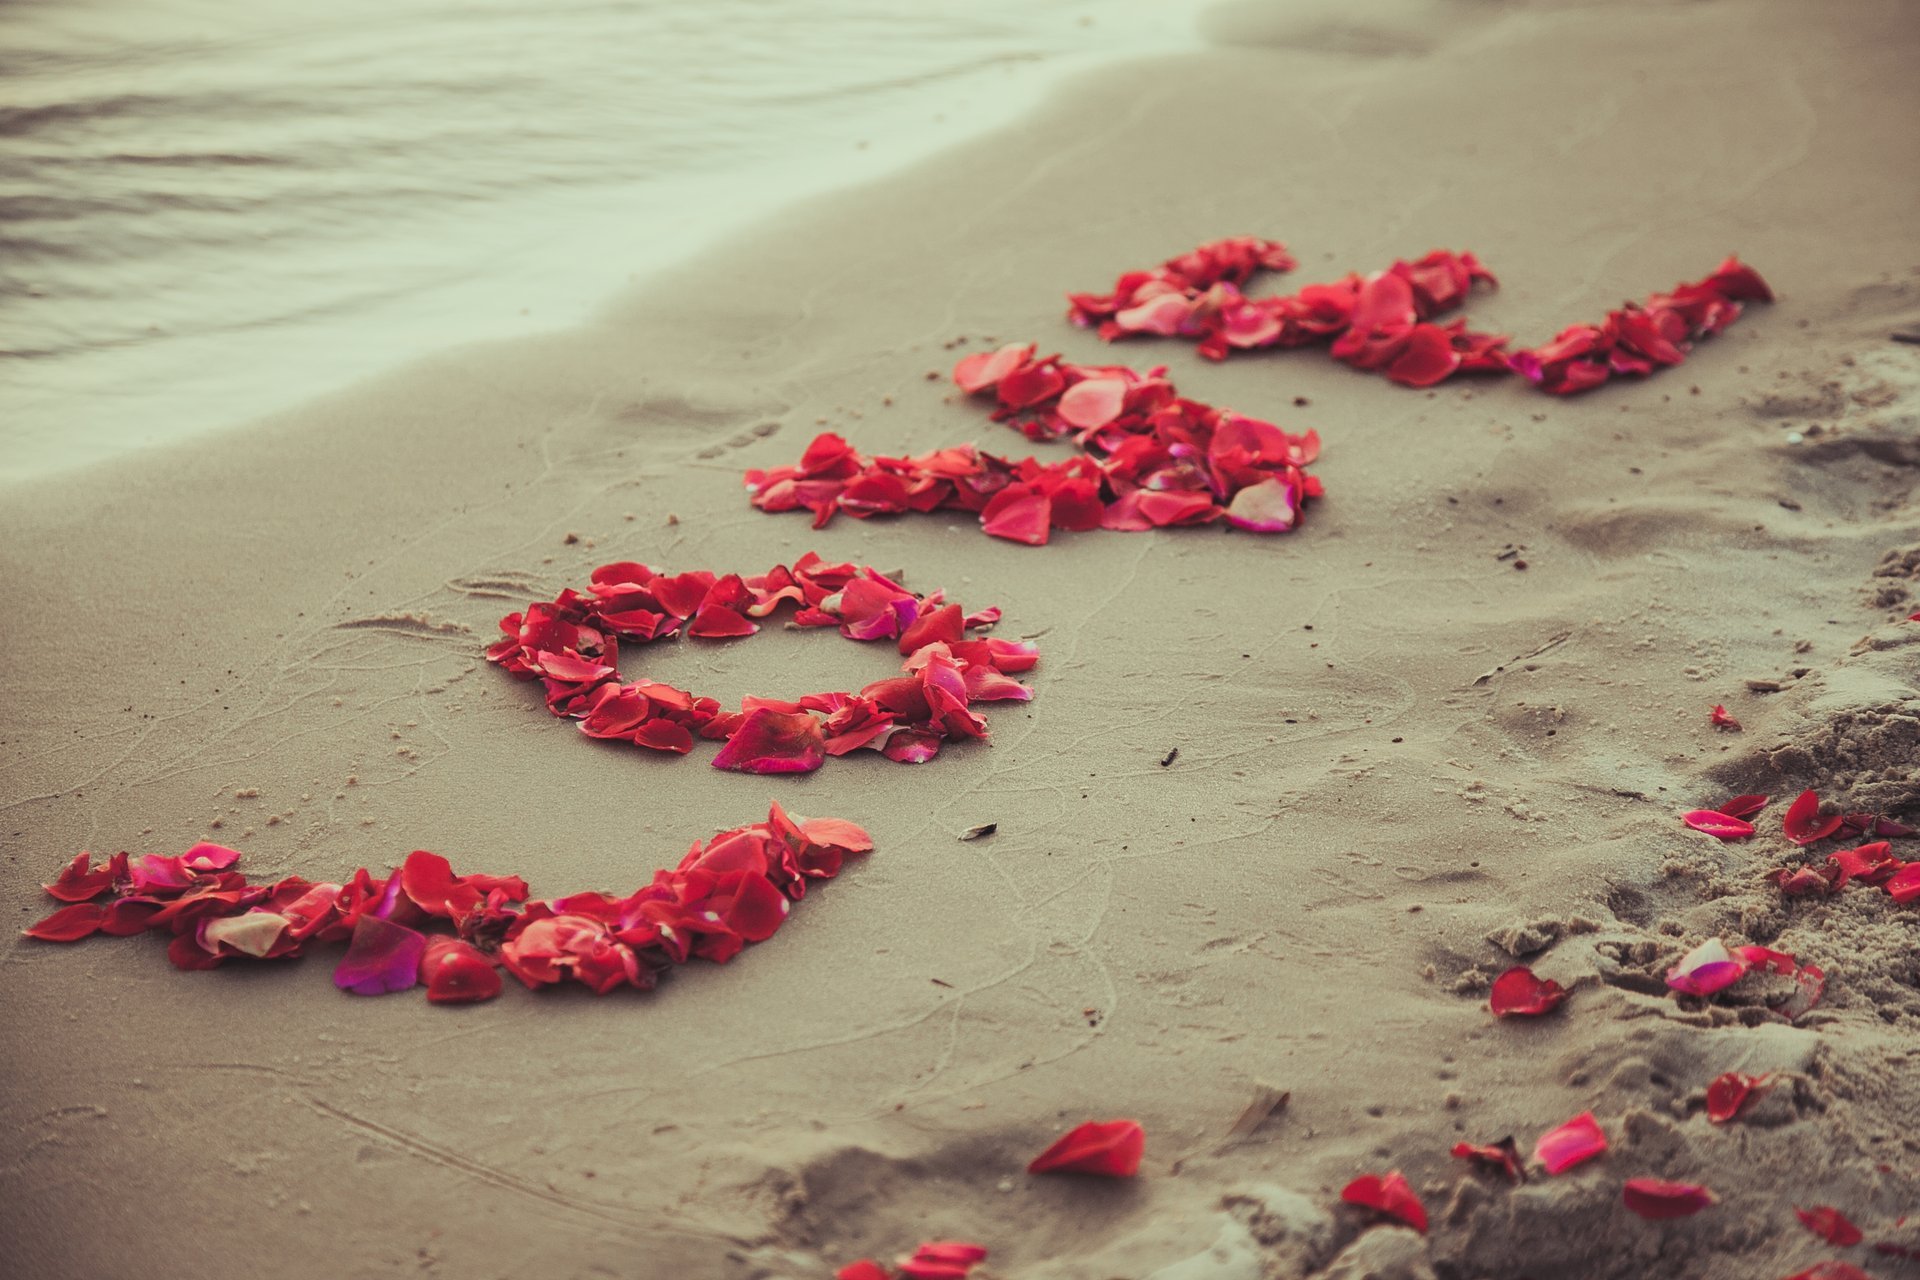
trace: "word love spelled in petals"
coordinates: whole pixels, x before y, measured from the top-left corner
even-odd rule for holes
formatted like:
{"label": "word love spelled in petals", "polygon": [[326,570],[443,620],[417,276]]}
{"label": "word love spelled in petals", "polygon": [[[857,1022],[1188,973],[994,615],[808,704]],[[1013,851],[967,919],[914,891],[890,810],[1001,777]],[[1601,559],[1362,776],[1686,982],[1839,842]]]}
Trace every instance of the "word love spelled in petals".
{"label": "word love spelled in petals", "polygon": [[1138,1123],[1129,1119],[1107,1122],[1086,1122],[1068,1132],[1031,1161],[1027,1170],[1030,1174],[1073,1173],[1122,1178],[1135,1176],[1144,1153],[1144,1131]]}
{"label": "word love spelled in petals", "polygon": [[[519,679],[542,681],[550,714],[574,720],[587,737],[677,754],[689,754],[697,737],[724,741],[713,767],[762,774],[806,773],[820,768],[827,758],[869,748],[899,763],[932,760],[946,740],[988,737],[987,723],[971,708],[978,702],[1031,699],[1031,690],[1010,677],[1036,666],[1039,651],[1031,644],[968,635],[999,621],[998,608],[968,614],[938,591],[920,597],[870,567],[826,563],[812,552],[753,578],[696,571],[668,576],[632,561],[603,565],[593,571],[587,594],[566,590],[550,602],[536,603],[499,621],[505,637],[486,651],[487,660]],[[717,701],[646,679],[623,684],[618,666],[619,641],[648,644],[680,634],[724,640],[754,634],[762,621],[790,604],[799,628],[835,627],[849,640],[892,642],[905,658],[899,675],[850,692],[814,693],[790,701],[748,697],[736,711],[724,711]]]}
{"label": "word love spelled in petals", "polygon": [[[360,867],[343,883],[312,882],[296,876],[258,885],[233,868],[239,852],[203,844],[178,857],[118,855],[94,869],[87,854],[82,869],[111,901],[70,904],[26,931],[31,938],[71,943],[98,931],[121,935],[147,931],[172,933],[169,957],[182,970],[212,969],[235,959],[284,959],[302,954],[308,944],[345,941],[348,949],[334,971],[335,986],[356,995],[381,995],[425,985],[430,1003],[472,1003],[496,997],[502,988],[498,964],[532,988],[574,980],[602,995],[622,986],[651,990],[661,972],[695,958],[724,964],[748,944],[771,938],[811,880],[835,877],[847,856],[872,850],[867,832],[843,819],[796,819],[774,804],[766,822],[721,832],[623,899],[595,892],[530,903],[528,884],[520,877],[454,873],[446,858],[418,850],[384,877]],[[87,927],[54,926],[85,909]],[[427,932],[443,921],[454,934]]]}

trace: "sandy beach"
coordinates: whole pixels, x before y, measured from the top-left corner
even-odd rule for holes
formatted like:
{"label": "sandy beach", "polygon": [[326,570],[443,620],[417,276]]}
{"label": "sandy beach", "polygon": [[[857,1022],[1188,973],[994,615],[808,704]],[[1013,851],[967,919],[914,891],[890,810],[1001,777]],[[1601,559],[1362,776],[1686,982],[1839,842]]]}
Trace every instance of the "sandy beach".
{"label": "sandy beach", "polygon": [[[991,1248],[976,1277],[1100,1280],[1783,1278],[1832,1258],[1884,1280],[1920,1273],[1920,913],[1872,887],[1789,899],[1764,874],[1808,859],[1779,834],[1794,795],[1920,824],[1920,348],[1891,337],[1920,330],[1917,16],[1898,2],[1686,4],[1228,4],[1205,19],[1212,48],[1081,76],[1026,120],[878,184],[817,199],[613,302],[591,326],[452,350],[266,421],[10,489],[0,507],[0,578],[7,590],[1,904],[22,929],[55,906],[40,889],[79,850],[178,853],[202,839],[244,850],[250,873],[328,880],[434,849],[463,869],[527,876],[535,896],[634,888],[706,835],[786,809],[863,825],[876,848],[796,906],[782,932],[723,966],[688,965],[651,993],[521,989],[462,1009],[336,991],[329,948],[297,962],[176,971],[157,937],[14,943],[8,953],[0,1229],[22,1277],[824,1277],[944,1237]],[[585,739],[481,657],[501,617],[618,561],[755,573],[813,550],[1005,614],[994,634],[1039,645],[1033,701],[987,707],[991,736],[910,767],[859,751],[802,777],[758,777]],[[741,473],[793,462],[821,430],[889,455],[962,444],[1045,457],[953,389],[955,360],[1015,340],[1085,363],[1166,364],[1184,394],[1322,437],[1325,497],[1284,537],[1205,528],[1058,534],[1042,549],[989,538],[962,512],[830,524],[750,508]],[[1778,293],[1669,372],[1559,399],[1508,377],[1409,390],[1303,350],[1206,363],[1184,342],[1105,343],[1064,323],[1065,294],[1230,234],[1282,239],[1302,260],[1281,290],[1446,247],[1479,254],[1502,283],[1471,303],[1473,323],[1533,342],[1741,255]],[[624,670],[720,698],[854,688],[895,673],[895,653],[775,627],[748,642],[627,649]],[[1828,976],[1821,1004],[1789,1021],[1757,994],[1678,1000],[1661,975],[1712,937],[1787,951]],[[1611,1143],[1599,1160],[1511,1187],[1448,1155],[1454,1143],[1534,1138],[1591,1110]],[[1148,1133],[1137,1179],[1031,1178],[1026,1160],[1080,1121],[1123,1116]],[[1338,1201],[1353,1177],[1402,1170],[1433,1218],[1421,1235]],[[1494,1020],[1488,983],[1519,962],[1572,991],[1548,1018]],[[1694,1217],[1648,1222],[1621,1206],[1632,1177],[1705,1184],[1719,1201]],[[1773,797],[1753,840],[1720,842],[1679,819],[1746,791]],[[1771,1077],[1737,1123],[1709,1123],[1703,1090],[1729,1070]],[[1866,1238],[1836,1247],[1794,1218],[1814,1204],[1839,1207]],[[1289,1095],[1251,1135],[1226,1136],[1260,1089]]]}

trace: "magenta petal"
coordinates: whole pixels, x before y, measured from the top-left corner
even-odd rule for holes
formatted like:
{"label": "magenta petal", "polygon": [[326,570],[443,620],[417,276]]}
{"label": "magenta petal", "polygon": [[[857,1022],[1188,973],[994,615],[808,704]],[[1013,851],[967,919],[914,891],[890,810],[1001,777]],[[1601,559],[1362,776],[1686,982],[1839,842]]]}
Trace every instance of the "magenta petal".
{"label": "magenta petal", "polygon": [[1237,528],[1256,532],[1285,532],[1293,527],[1298,517],[1298,493],[1295,486],[1277,477],[1248,486],[1237,493],[1226,510],[1226,520]]}
{"label": "magenta petal", "polygon": [[1746,973],[1750,966],[1746,961],[1733,955],[1717,937],[1709,940],[1690,952],[1667,972],[1666,981],[1670,988],[1684,994],[1703,996],[1712,994],[1731,985]]}
{"label": "magenta petal", "polygon": [[784,713],[762,707],[750,711],[711,763],[716,768],[765,774],[810,772],[818,769],[825,760],[824,739],[820,721],[808,712]]}
{"label": "magenta petal", "polygon": [[412,929],[372,915],[362,915],[356,922],[348,950],[335,970],[334,983],[340,989],[361,995],[378,995],[405,990],[416,985],[427,940],[424,935]]}

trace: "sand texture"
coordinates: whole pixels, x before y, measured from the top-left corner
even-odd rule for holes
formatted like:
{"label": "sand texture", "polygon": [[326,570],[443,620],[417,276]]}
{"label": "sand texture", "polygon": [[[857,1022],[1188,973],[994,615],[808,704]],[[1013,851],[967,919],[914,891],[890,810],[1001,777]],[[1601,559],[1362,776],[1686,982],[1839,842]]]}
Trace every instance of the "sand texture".
{"label": "sand texture", "polygon": [[[786,807],[866,825],[878,847],[732,964],[678,971],[653,995],[521,991],[470,1009],[337,993],[330,958],[178,973],[157,938],[11,946],[7,962],[0,1226],[20,1276],[824,1277],[847,1260],[956,1236],[994,1250],[983,1276],[1090,1279],[1781,1277],[1829,1256],[1896,1278],[1918,1267],[1870,1244],[1920,1245],[1920,1080],[1920,913],[1872,889],[1787,902],[1760,875],[1808,859],[1777,835],[1784,800],[1812,785],[1833,805],[1920,819],[1920,410],[1920,350],[1888,335],[1920,327],[1920,85],[1910,4],[1684,4],[1229,7],[1209,20],[1217,47],[1079,80],[1028,121],[885,184],[783,212],[754,235],[620,300],[590,329],[451,353],[248,429],[9,493],[0,510],[6,620],[3,908],[24,927],[49,905],[37,886],[79,849],[177,853],[198,838],[243,848],[255,873],[329,878],[432,848],[464,868],[527,875],[537,896],[636,886],[707,833]],[[757,572],[812,548],[1006,611],[999,633],[1041,645],[1033,703],[989,708],[992,739],[911,768],[862,752],[800,779],[761,779],[585,740],[479,657],[500,616],[618,559]],[[1019,338],[1088,362],[1167,363],[1183,393],[1323,436],[1326,497],[1290,537],[1199,530],[1061,535],[1041,550],[990,539],[957,513],[810,528],[746,506],[741,469],[790,462],[822,428],[890,455],[962,442],[1029,452],[944,380],[957,355]],[[1475,250],[1503,280],[1472,320],[1532,341],[1742,254],[1779,292],[1674,372],[1562,401],[1509,380],[1402,389],[1304,350],[1205,364],[1178,342],[1107,346],[1063,324],[1063,294],[1228,234],[1274,235],[1303,259],[1283,288],[1443,247]],[[778,628],[745,644],[631,650],[628,670],[721,697],[855,687],[893,672],[888,653]],[[1825,1003],[1789,1025],[1744,986],[1703,1006],[1664,992],[1665,966],[1708,936],[1788,950],[1828,971]],[[1454,1141],[1520,1141],[1592,1109],[1613,1143],[1596,1163],[1510,1189],[1448,1157]],[[1127,1115],[1148,1129],[1147,1163],[1132,1183],[1027,1178],[1023,1163],[1074,1122]],[[1336,1203],[1350,1177],[1404,1170],[1434,1217],[1425,1239]],[[1518,957],[1574,991],[1550,1019],[1494,1022],[1486,983]],[[1634,1175],[1707,1183],[1721,1203],[1688,1220],[1643,1222],[1619,1203]],[[1755,841],[1721,844],[1677,817],[1746,790],[1777,797]],[[1774,1073],[1774,1087],[1733,1126],[1709,1125],[1701,1090],[1724,1070]],[[1814,1239],[1791,1210],[1836,1204],[1869,1233],[1851,1250]],[[1291,1097],[1249,1136],[1226,1135],[1262,1086]]]}

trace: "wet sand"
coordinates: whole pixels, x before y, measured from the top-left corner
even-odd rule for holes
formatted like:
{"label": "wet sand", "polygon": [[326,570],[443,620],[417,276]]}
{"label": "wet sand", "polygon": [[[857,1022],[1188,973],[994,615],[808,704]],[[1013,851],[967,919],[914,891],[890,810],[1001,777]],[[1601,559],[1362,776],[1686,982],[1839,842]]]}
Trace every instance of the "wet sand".
{"label": "wet sand", "polygon": [[[244,849],[253,872],[328,878],[432,848],[464,868],[527,875],[537,896],[636,886],[708,833],[787,808],[861,822],[878,847],[732,964],[679,971],[653,995],[523,991],[465,1010],[335,991],[330,958],[183,974],[155,938],[12,947],[0,1223],[25,1275],[811,1276],[942,1236],[987,1243],[995,1275],[1063,1278],[1784,1276],[1827,1256],[1902,1275],[1871,1243],[1916,1244],[1920,1021],[1915,912],[1870,889],[1788,903],[1760,875],[1787,859],[1778,810],[1806,785],[1836,805],[1920,820],[1920,660],[1915,349],[1888,336],[1917,326],[1914,19],[1900,4],[1715,4],[1395,7],[1367,20],[1229,7],[1210,20],[1220,48],[1081,79],[1026,122],[885,183],[804,205],[560,336],[457,350],[247,429],[16,490],[0,512],[7,618],[4,907],[24,926],[49,906],[37,887],[78,849],[173,853],[202,838]],[[916,768],[851,756],[797,780],[748,777],[587,741],[479,658],[500,616],[618,559],[757,572],[813,548],[1006,613],[998,634],[1037,639],[1036,700],[988,710],[993,739]],[[889,455],[961,442],[1025,452],[943,380],[959,354],[1019,338],[1083,362],[1167,363],[1183,393],[1323,436],[1326,498],[1285,538],[1202,530],[1064,535],[1038,550],[989,539],[958,514],[809,527],[747,507],[740,471],[792,461],[822,428]],[[1107,346],[1062,322],[1063,294],[1224,234],[1274,235],[1303,259],[1283,288],[1443,247],[1476,251],[1503,279],[1471,318],[1530,342],[1741,253],[1780,294],[1665,375],[1562,401],[1505,380],[1409,391],[1303,351],[1206,365],[1179,343]],[[719,696],[855,686],[891,673],[885,655],[779,629],[740,645],[629,653],[630,671]],[[1829,973],[1824,1004],[1790,1025],[1742,995],[1684,1007],[1660,988],[1667,964],[1707,936],[1789,950]],[[1590,1109],[1613,1141],[1599,1162],[1509,1191],[1447,1156],[1453,1142],[1533,1137]],[[1026,1178],[1023,1163],[1069,1124],[1122,1114],[1147,1126],[1147,1164],[1130,1184]],[[1425,1241],[1336,1204],[1350,1177],[1403,1169],[1435,1219]],[[1485,984],[1518,956],[1574,993],[1549,1020],[1495,1023]],[[1692,1219],[1647,1223],[1620,1207],[1620,1181],[1641,1175],[1709,1184],[1721,1203]],[[1721,845],[1676,816],[1745,790],[1777,797],[1760,839]],[[1708,1124],[1700,1091],[1724,1070],[1776,1072],[1774,1087],[1734,1126]],[[1868,1232],[1865,1246],[1828,1247],[1792,1218],[1810,1203],[1836,1204]],[[1222,1138],[1261,1084],[1291,1100],[1245,1142]]]}

